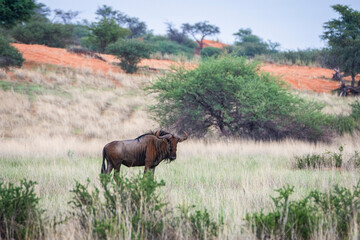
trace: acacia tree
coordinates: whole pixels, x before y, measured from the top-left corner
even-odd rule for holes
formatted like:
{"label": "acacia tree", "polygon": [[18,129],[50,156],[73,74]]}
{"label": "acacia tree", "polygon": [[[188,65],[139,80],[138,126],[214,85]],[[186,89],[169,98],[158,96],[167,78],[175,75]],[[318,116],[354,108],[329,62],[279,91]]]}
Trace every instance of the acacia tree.
{"label": "acacia tree", "polygon": [[192,25],[188,23],[183,24],[182,27],[182,28],[185,32],[190,34],[199,45],[199,50],[203,49],[203,41],[206,36],[209,36],[214,35],[220,33],[219,27],[209,24],[208,21],[203,21],[205,22],[199,22]]}
{"label": "acacia tree", "polygon": [[152,93],[156,93],[157,103],[151,107],[153,116],[161,127],[181,132],[183,129],[193,136],[202,137],[212,130],[223,136],[242,137],[266,140],[290,137],[315,141],[323,137],[324,124],[327,119],[321,112],[321,106],[314,103],[307,102],[291,94],[287,89],[283,88],[278,80],[270,75],[259,72],[259,66],[256,62],[248,61],[244,58],[226,56],[215,59],[211,58],[201,62],[197,69],[187,70],[181,68],[176,71],[158,79],[147,89]]}
{"label": "acacia tree", "polygon": [[172,41],[174,41],[180,44],[184,44],[188,38],[187,39],[187,34],[184,28],[183,27],[181,31],[175,28],[173,24],[169,22],[164,23],[167,25],[167,37]]}
{"label": "acacia tree", "polygon": [[77,11],[71,11],[73,10],[66,11],[59,9],[55,9],[54,11],[55,17],[54,15],[54,19],[56,18],[60,18],[65,25],[68,24],[70,24],[72,20],[78,16],[79,12]]}
{"label": "acacia tree", "polygon": [[355,82],[355,77],[360,71],[360,12],[353,9],[347,6],[338,4],[331,7],[340,14],[340,18],[336,19],[332,19],[324,24],[324,32],[321,38],[328,41],[328,44],[331,55],[336,56],[336,61],[339,66],[341,71],[343,71],[345,76],[351,75],[352,79],[351,85],[354,86]]}
{"label": "acacia tree", "polygon": [[124,24],[127,26],[131,33],[128,36],[128,38],[136,38],[144,36],[148,32],[146,23],[139,20],[138,18],[134,17],[125,16],[123,19]]}

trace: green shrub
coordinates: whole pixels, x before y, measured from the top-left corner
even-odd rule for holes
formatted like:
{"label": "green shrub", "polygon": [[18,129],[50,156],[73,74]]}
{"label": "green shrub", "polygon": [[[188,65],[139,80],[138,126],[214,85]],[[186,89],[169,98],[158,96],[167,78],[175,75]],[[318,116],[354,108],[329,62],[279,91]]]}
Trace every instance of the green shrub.
{"label": "green shrub", "polygon": [[282,82],[268,74],[259,72],[259,64],[239,57],[224,56],[217,59],[210,58],[201,62],[197,69],[187,70],[181,68],[158,79],[147,90],[152,93],[157,93],[157,104],[151,107],[154,118],[160,123],[162,127],[179,131],[186,130],[196,137],[201,137],[207,134],[211,129],[215,129],[222,135],[266,140],[273,139],[282,139],[288,137],[315,141],[327,138],[324,131],[327,127],[327,117],[321,112],[322,106],[313,102],[308,102],[293,95],[286,88]]}
{"label": "green shrub", "polygon": [[84,230],[90,233],[95,237],[101,239],[106,239],[115,236],[122,238],[129,235],[133,238],[154,238],[159,237],[162,232],[164,224],[164,219],[166,212],[162,211],[166,204],[161,200],[156,191],[159,187],[164,186],[164,181],[157,182],[152,179],[151,172],[143,178],[140,174],[136,177],[132,179],[123,178],[118,175],[114,176],[115,180],[109,175],[100,175],[101,185],[100,189],[96,187],[91,192],[89,189],[89,179],[86,186],[76,182],[76,187],[71,191],[74,195],[73,199],[69,203],[73,209],[73,214],[80,222],[80,224]]}
{"label": "green shrub", "polygon": [[276,190],[280,195],[277,197],[272,197],[274,205],[274,210],[266,214],[262,211],[260,213],[246,214],[246,220],[250,228],[255,235],[259,239],[273,238],[278,239],[310,239],[316,231],[320,221],[320,217],[315,207],[311,205],[308,198],[304,198],[303,200],[295,201],[289,200],[290,195],[294,192],[294,187],[287,186]]}
{"label": "green shrub", "polygon": [[326,162],[324,157],[323,155],[313,154],[308,154],[308,155],[301,157],[295,157],[296,161],[296,166],[298,169],[313,168],[319,168],[328,165],[328,162]]}
{"label": "green shrub", "polygon": [[323,227],[330,230],[335,226],[336,231],[337,239],[351,239],[351,235],[355,236],[360,233],[352,232],[356,229],[355,226],[360,224],[360,180],[357,184],[352,191],[344,187],[340,187],[337,185],[334,186],[333,190],[328,193],[323,193],[317,190],[312,191],[309,196],[312,198],[316,207],[322,211],[324,222]]}
{"label": "green shrub", "polygon": [[194,57],[195,51],[196,46],[197,48],[197,43],[194,42],[189,39],[185,39],[181,44],[175,41],[173,41],[166,37],[165,36],[148,34],[144,38],[144,42],[145,42],[150,45],[152,52],[157,53],[161,53],[163,57],[165,54],[172,55],[181,56],[185,56],[189,59],[193,57]]}
{"label": "green shrub", "polygon": [[360,101],[358,100],[354,102],[355,103],[350,104],[352,111],[351,115],[350,115],[355,121],[359,121],[360,119]]}
{"label": "green shrub", "polygon": [[180,55],[184,55],[190,58],[194,56],[194,49],[190,48],[172,41],[166,40],[162,41],[157,41],[151,44],[152,50],[154,52],[159,52],[163,55],[167,54]]}
{"label": "green shrub", "polygon": [[71,191],[74,195],[72,199],[69,203],[72,208],[72,212],[74,219],[79,221],[82,230],[92,238],[103,239],[115,238],[119,239],[123,239],[131,237],[131,239],[160,239],[164,236],[174,236],[179,234],[185,238],[194,239],[207,239],[217,236],[222,229],[223,221],[220,217],[219,222],[213,221],[210,215],[206,209],[202,211],[191,208],[180,207],[180,215],[177,215],[173,210],[168,208],[166,203],[157,193],[159,188],[166,184],[162,181],[158,182],[153,180],[153,174],[149,172],[143,177],[141,173],[135,177],[130,179],[121,177],[117,174],[114,175],[115,180],[109,175],[100,175],[100,188],[91,186],[89,179],[86,185],[81,184],[77,182],[75,188]]}
{"label": "green shrub", "polygon": [[295,157],[295,168],[300,169],[310,169],[331,168],[335,167],[339,168],[352,169],[360,167],[360,158],[359,154],[356,150],[353,155],[348,156],[343,153],[344,148],[341,145],[339,148],[339,152],[332,152],[328,151],[324,153],[320,154],[310,154],[303,156],[299,156]]}
{"label": "green shrub", "polygon": [[42,215],[44,211],[39,208],[39,199],[36,195],[34,189],[36,182],[28,181],[26,179],[21,181],[19,186],[15,186],[11,183],[7,184],[0,182],[0,239],[40,239],[43,235]]}
{"label": "green shrub", "polygon": [[120,27],[116,20],[112,18],[103,18],[96,22],[92,23],[89,27],[90,33],[88,36],[84,36],[83,42],[87,48],[97,51],[104,52],[109,45],[116,42],[121,40],[119,39],[123,39],[132,32],[128,29]]}
{"label": "green shrub", "polygon": [[359,234],[355,231],[360,222],[360,180],[357,184],[352,190],[335,185],[331,191],[324,193],[317,190],[310,191],[310,194],[302,199],[295,201],[288,199],[294,190],[294,187],[285,187],[275,190],[279,193],[279,197],[272,197],[274,205],[274,209],[266,214],[263,210],[251,214],[247,213],[245,219],[249,227],[258,239],[313,239],[317,233],[329,233],[337,239],[351,239]]}
{"label": "green shrub", "polygon": [[200,210],[191,211],[196,207],[194,206],[188,207],[184,206],[180,206],[179,209],[180,209],[181,217],[180,216],[181,221],[185,221],[189,225],[192,236],[196,239],[210,239],[218,236],[220,230],[223,228],[224,222],[222,217],[219,217],[218,222],[212,219],[206,208],[202,211]]}
{"label": "green shrub", "polygon": [[45,45],[50,47],[54,47],[63,48],[70,44],[74,42],[73,25],[66,25],[57,23],[53,23],[48,20],[41,20],[35,19],[22,25],[16,26],[12,32],[12,35],[17,41],[28,44],[40,44]]}
{"label": "green shrub", "polygon": [[351,108],[352,111],[350,115],[341,115],[333,116],[329,115],[325,118],[327,118],[327,122],[328,128],[337,133],[341,135],[346,134],[344,133],[352,134],[356,131],[360,131],[360,105],[359,101],[355,101],[354,103],[350,104]]}
{"label": "green shrub", "polygon": [[108,45],[106,49],[107,52],[116,55],[121,61],[120,65],[123,70],[127,73],[135,73],[138,69],[137,65],[141,60],[141,58],[149,58],[151,51],[150,46],[145,43],[139,40],[129,39],[121,40],[114,43]]}
{"label": "green shrub", "polygon": [[11,66],[14,66],[21,67],[24,61],[24,60],[20,52],[14,47],[10,45],[8,40],[3,36],[0,35],[0,68],[7,68]]}
{"label": "green shrub", "polygon": [[204,48],[200,51],[200,54],[202,58],[212,57],[216,57],[222,54],[222,50],[218,48],[210,47],[206,47]]}
{"label": "green shrub", "polygon": [[352,116],[348,116],[338,115],[340,116],[336,116],[332,117],[332,121],[331,125],[334,130],[341,135],[344,135],[342,134],[347,133],[352,134],[357,128],[358,130],[358,124]]}
{"label": "green shrub", "polygon": [[295,51],[291,50],[280,52],[273,53],[269,54],[265,54],[257,57],[259,60],[280,64],[294,65],[294,64],[298,65],[313,66],[315,65],[324,67],[325,66],[322,59],[323,57],[323,52],[322,50],[314,49],[306,49],[304,50],[297,50]]}

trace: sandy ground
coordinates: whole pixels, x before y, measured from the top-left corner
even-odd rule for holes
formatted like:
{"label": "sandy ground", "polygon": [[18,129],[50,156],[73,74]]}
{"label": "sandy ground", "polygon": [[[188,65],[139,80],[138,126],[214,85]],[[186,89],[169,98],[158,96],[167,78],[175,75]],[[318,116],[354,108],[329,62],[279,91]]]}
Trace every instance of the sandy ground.
{"label": "sandy ground", "polygon": [[[101,54],[101,55],[107,62],[92,58],[88,56],[80,55],[68,52],[66,49],[52,48],[40,45],[12,44],[22,53],[25,60],[24,66],[28,67],[35,64],[51,64],[77,68],[86,68],[91,69],[95,72],[122,72],[120,68],[114,65],[118,60],[113,55]],[[339,87],[340,83],[331,80],[333,72],[332,70],[315,67],[278,65],[272,64],[264,64],[260,69],[280,77],[286,81],[293,88],[301,90],[309,90],[317,92],[328,92]],[[145,59],[141,61],[140,66],[159,70],[164,69],[168,69],[173,65],[183,64],[169,60]],[[192,64],[185,63],[186,67],[194,67],[194,65]]]}

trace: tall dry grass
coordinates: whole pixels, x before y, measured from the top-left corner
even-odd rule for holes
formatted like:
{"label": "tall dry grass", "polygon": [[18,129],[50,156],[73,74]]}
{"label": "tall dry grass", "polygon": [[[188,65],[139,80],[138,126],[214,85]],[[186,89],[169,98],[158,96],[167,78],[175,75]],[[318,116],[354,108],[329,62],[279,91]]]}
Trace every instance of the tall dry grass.
{"label": "tall dry grass", "polygon": [[[33,70],[16,70],[13,81],[19,84],[41,85],[45,91],[35,93],[32,97],[26,92],[13,89],[6,91],[0,90],[0,180],[7,182],[16,182],[23,178],[31,179],[38,182],[36,189],[41,198],[41,204],[50,218],[65,216],[69,210],[68,202],[71,198],[70,190],[75,186],[75,180],[84,183],[88,177],[96,185],[100,173],[102,148],[107,142],[117,139],[127,139],[134,138],[147,131],[158,127],[157,123],[151,120],[146,112],[146,108],[153,100],[152,96],[146,95],[141,88],[155,76],[115,74],[90,74],[86,69],[78,70],[43,66]],[[196,140],[191,138],[178,146],[178,158],[170,164],[162,163],[157,167],[155,175],[156,179],[164,179],[166,184],[161,193],[171,206],[175,207],[181,204],[192,205],[208,209],[213,216],[222,215],[225,220],[225,229],[218,239],[245,239],[254,238],[245,226],[244,218],[246,213],[262,210],[270,210],[271,202],[270,196],[275,194],[274,190],[287,184],[296,186],[293,198],[301,198],[313,189],[328,190],[336,183],[351,188],[359,179],[359,170],[354,169],[346,170],[329,169],[311,170],[294,170],[293,165],[295,156],[328,151],[336,151],[341,144],[346,154],[352,153],[360,148],[359,134],[333,139],[332,143],[321,143],[313,144],[288,139],[280,142],[258,142],[242,140],[210,139]],[[332,113],[349,111],[348,104],[354,100],[326,94],[313,94],[307,93],[305,97],[326,103],[325,111]],[[71,220],[59,226],[57,230],[47,228],[49,239],[86,239],[90,237],[81,234],[80,227]],[[133,176],[144,170],[140,168],[127,168],[123,166],[120,171],[127,176]],[[9,77],[2,73],[2,79],[9,82]]]}

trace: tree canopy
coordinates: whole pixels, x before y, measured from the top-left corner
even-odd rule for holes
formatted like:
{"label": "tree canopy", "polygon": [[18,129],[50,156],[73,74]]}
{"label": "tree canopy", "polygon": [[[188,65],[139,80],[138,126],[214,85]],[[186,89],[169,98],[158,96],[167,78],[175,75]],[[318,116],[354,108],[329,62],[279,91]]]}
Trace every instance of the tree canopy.
{"label": "tree canopy", "polygon": [[6,28],[9,28],[13,26],[17,23],[23,21],[25,21],[29,19],[33,13],[33,11],[36,7],[35,0],[0,0],[0,25]]}
{"label": "tree canopy", "polygon": [[4,68],[6,69],[11,66],[14,66],[21,67],[24,60],[21,54],[15,47],[11,46],[6,38],[0,35],[0,68]]}
{"label": "tree canopy", "polygon": [[324,30],[323,34],[321,38],[327,41],[331,54],[336,57],[336,62],[339,66],[342,72],[343,70],[346,75],[351,75],[352,79],[352,86],[354,86],[356,74],[360,73],[360,12],[353,9],[344,5],[338,4],[331,7],[340,14],[340,18],[336,19],[332,19],[324,24]]}
{"label": "tree canopy", "polygon": [[251,28],[243,29],[242,28],[232,35],[236,36],[235,48],[233,50],[235,53],[235,55],[242,56],[254,57],[256,55],[271,53],[275,53],[278,51],[275,49],[281,45],[278,43],[269,41],[268,43],[263,41],[261,38],[256,35],[253,34]]}
{"label": "tree canopy", "polygon": [[266,140],[290,137],[315,141],[323,137],[326,118],[321,112],[321,106],[301,99],[293,95],[274,77],[259,72],[259,65],[255,62],[249,61],[244,58],[226,56],[216,59],[210,58],[203,62],[195,69],[191,70],[179,69],[175,72],[160,78],[149,87],[149,91],[156,94],[158,102],[151,109],[154,117],[163,127],[181,132],[183,129],[194,136],[201,137],[211,132],[226,136],[249,138]]}
{"label": "tree canopy", "polygon": [[182,28],[185,32],[190,34],[199,45],[199,46],[200,51],[203,47],[203,41],[206,36],[209,36],[214,35],[220,33],[219,27],[209,24],[208,21],[204,21],[202,22],[198,22],[192,25],[188,23],[183,24],[182,27]]}
{"label": "tree canopy", "polygon": [[105,19],[109,20],[111,19],[115,21],[119,26],[126,26],[130,31],[130,33],[126,36],[129,38],[135,38],[143,36],[148,32],[146,23],[141,21],[137,18],[135,17],[131,17],[117,10],[115,10],[111,7],[106,5],[102,5],[104,6],[98,8],[96,12],[96,13],[101,20]]}

